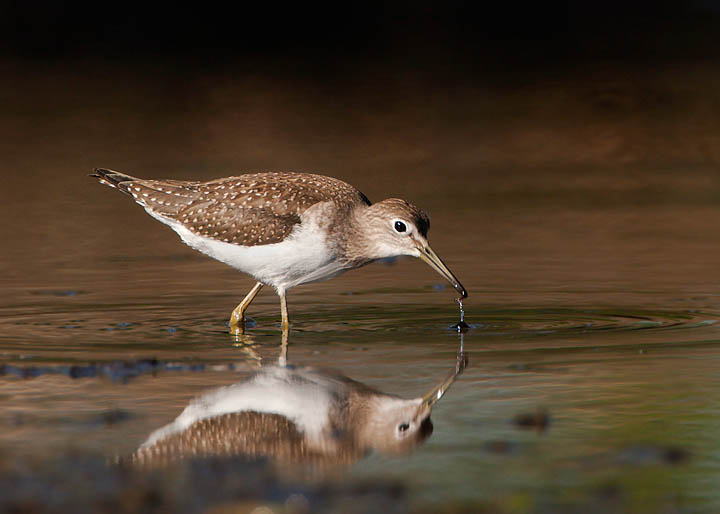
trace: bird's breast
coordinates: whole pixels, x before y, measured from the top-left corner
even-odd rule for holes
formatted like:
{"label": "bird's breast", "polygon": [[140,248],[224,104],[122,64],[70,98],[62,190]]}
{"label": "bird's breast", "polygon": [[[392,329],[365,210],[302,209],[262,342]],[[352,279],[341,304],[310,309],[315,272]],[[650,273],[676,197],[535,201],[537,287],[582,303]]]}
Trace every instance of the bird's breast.
{"label": "bird's breast", "polygon": [[221,241],[194,233],[185,226],[175,220],[160,216],[148,210],[151,215],[175,230],[184,242],[193,248],[219,261],[251,275],[258,281],[284,291],[300,284],[328,279],[346,270],[347,264],[337,246],[328,240],[328,234],[318,215],[303,216],[303,222],[296,225],[292,232],[280,242],[264,245],[245,246]]}

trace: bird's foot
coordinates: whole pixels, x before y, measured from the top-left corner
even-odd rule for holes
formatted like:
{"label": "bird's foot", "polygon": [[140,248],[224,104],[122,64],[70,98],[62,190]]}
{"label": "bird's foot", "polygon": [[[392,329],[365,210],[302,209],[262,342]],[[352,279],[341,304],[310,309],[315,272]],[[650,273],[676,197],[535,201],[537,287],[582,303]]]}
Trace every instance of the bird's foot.
{"label": "bird's foot", "polygon": [[234,336],[240,336],[244,334],[244,324],[236,324],[230,323],[229,326],[229,333]]}
{"label": "bird's foot", "polygon": [[246,321],[244,317],[237,317],[234,312],[230,315],[230,319],[228,322],[228,327],[230,327],[230,333],[234,335],[242,335],[245,331],[245,327]]}
{"label": "bird's foot", "polygon": [[253,318],[247,317],[242,318],[238,320],[232,315],[228,323],[229,328],[229,332],[234,335],[240,335],[244,333],[246,328],[252,328],[257,326],[257,322]]}
{"label": "bird's foot", "polygon": [[231,334],[236,335],[244,334],[245,328],[254,327],[257,323],[251,318],[245,317],[242,311],[235,309],[232,313],[228,322],[229,330]]}

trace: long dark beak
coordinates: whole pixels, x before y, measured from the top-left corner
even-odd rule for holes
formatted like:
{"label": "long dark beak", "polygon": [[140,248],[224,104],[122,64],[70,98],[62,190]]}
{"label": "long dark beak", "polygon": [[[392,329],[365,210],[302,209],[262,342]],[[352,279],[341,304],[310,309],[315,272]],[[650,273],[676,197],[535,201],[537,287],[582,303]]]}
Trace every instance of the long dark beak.
{"label": "long dark beak", "polygon": [[418,248],[420,252],[419,258],[425,262],[452,284],[455,289],[463,298],[467,298],[468,294],[466,290],[454,275],[443,262],[437,254],[427,245],[423,245],[418,242]]}

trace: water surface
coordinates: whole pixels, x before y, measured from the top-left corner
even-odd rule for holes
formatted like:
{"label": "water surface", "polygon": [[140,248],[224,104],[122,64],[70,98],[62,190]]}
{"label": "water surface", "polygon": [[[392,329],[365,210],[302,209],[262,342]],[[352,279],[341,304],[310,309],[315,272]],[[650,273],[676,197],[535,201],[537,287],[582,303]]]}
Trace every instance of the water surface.
{"label": "water surface", "polygon": [[[557,89],[553,84],[509,93],[460,87],[447,97],[410,86],[397,96],[366,84],[345,90],[333,107],[309,87],[227,77],[194,77],[179,85],[166,76],[89,75],[81,85],[74,73],[57,69],[18,73],[12,68],[2,93],[16,102],[3,123],[2,231],[0,321],[1,474],[14,480],[0,495],[9,506],[45,504],[57,509],[109,501],[120,510],[183,505],[189,512],[224,503],[248,509],[267,504],[279,511],[341,511],[370,509],[525,512],[711,512],[720,508],[717,487],[720,459],[715,447],[720,400],[720,287],[717,174],[699,161],[689,139],[682,139],[672,160],[663,149],[669,135],[660,129],[652,142],[638,137],[657,117],[691,129],[703,125],[703,107],[689,107],[691,115],[599,112],[585,84],[575,84],[556,105],[572,106],[550,118],[533,100]],[[433,433],[423,444],[404,456],[373,452],[320,479],[310,471],[290,479],[276,477],[266,464],[207,459],[145,477],[119,470],[112,464],[133,453],[151,432],[173,420],[193,398],[209,390],[243,380],[261,365],[275,363],[280,351],[279,301],[271,291],[262,291],[248,312],[256,323],[239,341],[226,334],[226,319],[254,281],[194,252],[127,198],[84,176],[96,165],[143,176],[206,179],[245,171],[290,169],[323,172],[350,181],[374,200],[398,195],[426,208],[433,219],[429,241],[471,293],[464,306],[470,329],[462,336],[470,365],[432,412]],[[452,328],[459,315],[452,288],[420,261],[400,259],[393,264],[375,264],[324,283],[303,286],[288,294],[292,323],[289,362],[331,369],[381,391],[409,398],[421,396],[453,368],[461,338]],[[51,497],[27,484],[35,482],[71,492],[73,477],[86,477],[98,492]],[[247,491],[233,479],[266,477]],[[53,90],[36,85],[41,76],[52,78]],[[456,106],[453,97],[474,106],[469,113]],[[578,150],[582,133],[596,143]],[[572,125],[585,112],[591,127]],[[661,157],[649,159],[653,144]]]}

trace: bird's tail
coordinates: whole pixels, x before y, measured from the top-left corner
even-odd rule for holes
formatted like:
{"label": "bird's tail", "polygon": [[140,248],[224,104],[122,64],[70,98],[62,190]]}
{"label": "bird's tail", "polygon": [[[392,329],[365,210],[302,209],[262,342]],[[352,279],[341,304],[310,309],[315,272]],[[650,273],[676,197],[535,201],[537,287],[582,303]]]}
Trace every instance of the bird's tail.
{"label": "bird's tail", "polygon": [[107,185],[110,187],[119,189],[119,190],[127,193],[127,186],[134,181],[139,180],[138,178],[108,169],[99,168],[95,168],[89,176],[92,177],[98,178],[100,183]]}

